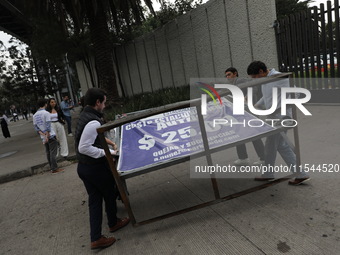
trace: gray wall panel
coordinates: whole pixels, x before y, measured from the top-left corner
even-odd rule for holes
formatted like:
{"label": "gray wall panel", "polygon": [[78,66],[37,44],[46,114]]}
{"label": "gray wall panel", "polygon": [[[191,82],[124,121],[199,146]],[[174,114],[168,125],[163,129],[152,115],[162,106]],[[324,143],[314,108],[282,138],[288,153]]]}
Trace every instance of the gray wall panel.
{"label": "gray wall panel", "polygon": [[[250,31],[248,22],[247,1],[245,0],[225,0],[227,13],[226,11],[230,40],[231,57],[232,57],[233,66],[239,70],[240,76],[246,76],[246,69],[249,64],[253,59],[252,55],[252,51],[250,37]],[[261,2],[260,0],[257,1]]]}
{"label": "gray wall panel", "polygon": [[168,46],[166,38],[164,32],[164,26],[163,28],[156,31],[155,32],[156,47],[157,53],[159,58],[160,72],[162,76],[163,86],[164,88],[173,87],[174,87],[173,80],[171,72],[171,67],[169,55]]}
{"label": "gray wall panel", "polygon": [[[277,57],[272,57],[277,55],[275,36],[272,25],[274,20],[276,20],[275,3],[273,0],[263,0],[260,6],[258,3],[258,0],[248,0],[249,20],[250,27],[251,33],[253,52],[254,59],[262,61],[266,63],[268,67],[278,67],[278,62]],[[267,11],[266,15],[263,15],[263,6],[266,6]]]}
{"label": "gray wall panel", "polygon": [[128,64],[127,63],[125,53],[125,49],[124,51],[125,46],[121,46],[116,49],[116,51],[118,64],[121,77],[122,86],[127,96],[128,95],[132,95],[132,91],[131,86],[132,86],[130,81]]}
{"label": "gray wall panel", "polygon": [[129,71],[130,71],[131,81],[133,89],[133,93],[136,94],[142,93],[142,87],[138,70],[138,66],[137,61],[135,48],[134,43],[129,43],[127,44],[126,44],[125,48],[128,61]]}
{"label": "gray wall panel", "polygon": [[194,37],[196,48],[197,57],[199,72],[200,77],[214,77],[214,71],[213,60],[210,41],[210,37],[208,29],[207,14],[204,5],[203,8],[199,8],[191,12]]}
{"label": "gray wall panel", "polygon": [[[277,67],[277,59],[275,33],[271,26],[276,18],[274,0],[210,0],[210,1],[169,23],[153,32],[125,45],[127,56],[126,60],[123,45],[116,49],[121,79],[125,93],[130,96],[147,91],[155,91],[163,88],[186,85],[190,83],[190,78],[207,77],[223,77],[225,69],[231,65],[239,70],[240,76],[247,76],[246,69],[250,62],[254,60],[262,60],[270,67]],[[84,72],[79,64],[78,72]],[[86,79],[80,79],[82,83]]]}
{"label": "gray wall panel", "polygon": [[182,86],[186,84],[185,79],[185,71],[183,67],[183,63],[181,54],[182,54],[181,46],[180,43],[180,39],[178,35],[178,31],[176,22],[170,22],[165,28],[166,34],[166,38],[168,42],[168,48],[169,48],[172,72],[173,82],[174,80],[174,86],[177,87]]}
{"label": "gray wall panel", "polygon": [[183,58],[184,67],[186,76],[185,79],[186,84],[190,84],[190,78],[197,77],[199,76],[198,71],[198,64],[196,60],[197,59],[196,55],[195,46],[191,24],[190,18],[190,14],[187,14],[182,16],[177,19],[180,39]]}
{"label": "gray wall panel", "polygon": [[224,72],[227,68],[231,66],[231,57],[229,47],[228,31],[226,21],[224,2],[223,0],[218,0],[210,2],[211,4],[207,8],[208,18],[209,22],[209,26],[211,38],[212,50],[213,58],[214,56],[215,77],[224,77]]}
{"label": "gray wall panel", "polygon": [[150,82],[151,80],[153,90],[163,89],[162,79],[160,74],[159,61],[158,55],[156,49],[154,34],[150,34],[144,38],[145,40],[145,44],[148,60],[150,71]]}
{"label": "gray wall panel", "polygon": [[147,57],[146,57],[144,44],[143,39],[144,38],[142,38],[135,41],[135,47],[138,61],[139,73],[141,79],[142,91],[145,92],[151,92],[152,90],[149,72]]}

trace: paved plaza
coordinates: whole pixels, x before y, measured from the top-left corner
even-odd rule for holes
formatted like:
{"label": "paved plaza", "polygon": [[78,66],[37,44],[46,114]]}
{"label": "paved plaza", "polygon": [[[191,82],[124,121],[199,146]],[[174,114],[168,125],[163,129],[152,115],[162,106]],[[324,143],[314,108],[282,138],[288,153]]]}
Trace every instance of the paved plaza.
{"label": "paved plaza", "polygon": [[[58,174],[51,174],[48,170],[43,146],[34,131],[31,119],[9,124],[12,138],[8,139],[0,138],[0,254],[106,254],[295,254],[340,254],[340,173],[312,175],[312,180],[305,185],[291,186],[284,182],[232,200],[143,226],[133,227],[131,224],[115,233],[117,241],[114,245],[101,251],[90,251],[90,244],[87,195],[84,187],[76,172],[77,165],[74,160],[73,137],[67,137],[71,151],[69,160],[60,162],[65,171]],[[188,162],[126,180],[131,204],[138,221],[212,200],[213,194],[210,181],[206,179],[190,179]],[[339,164],[340,139],[339,132],[340,106],[308,105],[313,117],[299,116],[299,130],[302,162],[310,164]],[[259,185],[251,179],[218,179],[221,195],[224,196]],[[224,151],[226,163],[231,163],[237,158],[235,147]],[[118,201],[118,216],[127,216],[122,203]],[[251,160],[256,159],[253,147],[250,143],[247,147]],[[103,225],[103,234],[109,234],[105,219]],[[283,163],[280,158],[277,163]]]}

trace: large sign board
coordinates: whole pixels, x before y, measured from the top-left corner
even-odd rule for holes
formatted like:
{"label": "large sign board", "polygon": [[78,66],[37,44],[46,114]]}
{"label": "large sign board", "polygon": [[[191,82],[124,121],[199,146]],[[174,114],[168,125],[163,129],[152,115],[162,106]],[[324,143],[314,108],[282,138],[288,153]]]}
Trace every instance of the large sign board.
{"label": "large sign board", "polygon": [[[123,125],[121,131],[121,138],[120,155],[118,165],[118,170],[122,172],[129,171],[135,171],[182,157],[193,155],[204,150],[201,131],[199,125],[197,112],[195,107],[190,107],[153,116]],[[233,115],[232,107],[232,103],[222,97],[223,105],[208,104],[208,111],[204,118],[205,127],[210,149],[233,143],[266,133],[275,129],[247,112],[243,115]]]}

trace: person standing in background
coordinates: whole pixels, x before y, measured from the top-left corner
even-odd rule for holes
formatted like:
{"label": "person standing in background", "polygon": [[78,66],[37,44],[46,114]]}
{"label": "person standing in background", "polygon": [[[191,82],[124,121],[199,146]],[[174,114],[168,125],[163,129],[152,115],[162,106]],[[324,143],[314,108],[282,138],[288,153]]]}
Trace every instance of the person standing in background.
{"label": "person standing in background", "polygon": [[71,114],[70,110],[74,108],[74,106],[69,102],[69,98],[67,95],[63,97],[63,100],[60,105],[62,111],[65,119],[67,123],[68,129],[68,136],[73,136],[72,132],[71,123]]}
{"label": "person standing in background", "polygon": [[1,117],[0,118],[1,127],[3,135],[6,138],[10,138],[11,136],[9,131],[8,126],[9,121],[6,115],[1,113],[0,112]]}
{"label": "person standing in background", "polygon": [[58,144],[54,130],[51,127],[51,120],[50,113],[45,110],[47,102],[47,99],[38,99],[38,105],[39,109],[33,116],[33,124],[35,129],[40,136],[45,147],[46,154],[50,167],[52,173],[56,173],[64,171],[63,169],[59,169],[58,167],[56,158],[57,154]]}
{"label": "person standing in background", "polygon": [[23,119],[29,120],[28,119],[27,115],[28,113],[27,108],[24,108],[22,111]]}
{"label": "person standing in background", "polygon": [[69,152],[66,134],[65,131],[64,126],[63,126],[65,123],[63,114],[56,102],[55,98],[50,98],[47,103],[47,106],[46,110],[50,113],[51,121],[51,125],[56,134],[56,137],[59,143],[60,147],[60,155],[65,158],[68,156]]}

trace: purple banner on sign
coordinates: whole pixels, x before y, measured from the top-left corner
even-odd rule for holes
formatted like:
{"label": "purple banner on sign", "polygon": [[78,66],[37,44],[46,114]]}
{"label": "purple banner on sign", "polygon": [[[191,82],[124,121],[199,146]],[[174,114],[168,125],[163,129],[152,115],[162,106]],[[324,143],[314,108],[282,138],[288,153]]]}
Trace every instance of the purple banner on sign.
{"label": "purple banner on sign", "polygon": [[[136,121],[122,126],[121,143],[120,154],[118,166],[118,170],[123,171],[138,170],[156,164],[163,163],[167,161],[194,154],[203,151],[203,144],[196,109],[193,107],[169,112]],[[207,115],[204,116],[204,121],[210,148],[214,148],[259,135],[275,129],[247,112],[245,115],[235,116],[232,113],[232,103],[225,99],[222,99],[223,105],[208,104]]]}

